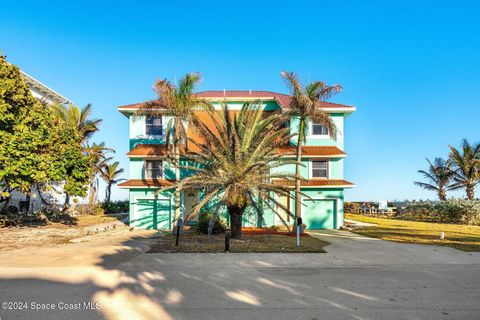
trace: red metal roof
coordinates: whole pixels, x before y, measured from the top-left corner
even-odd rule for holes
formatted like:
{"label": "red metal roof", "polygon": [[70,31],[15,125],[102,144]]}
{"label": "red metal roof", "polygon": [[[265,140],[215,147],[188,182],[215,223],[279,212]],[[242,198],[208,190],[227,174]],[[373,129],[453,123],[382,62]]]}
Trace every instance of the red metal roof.
{"label": "red metal roof", "polygon": [[[137,144],[131,151],[127,153],[128,156],[139,157],[157,157],[155,156],[161,157],[166,156],[168,152],[165,145],[159,144]],[[338,156],[342,157],[347,154],[335,146],[303,146],[302,149],[302,155],[305,157],[326,156],[324,157],[333,156]],[[286,146],[278,149],[277,152],[283,154],[295,155],[296,150],[294,146]],[[198,151],[192,143],[189,148],[192,151]]]}
{"label": "red metal roof", "polygon": [[147,188],[154,187],[160,187],[171,186],[174,182],[170,180],[160,179],[131,179],[117,185],[121,188],[143,187]]}
{"label": "red metal roof", "polygon": [[[311,180],[307,180],[301,181],[301,186],[304,187],[333,187],[337,186],[348,187],[352,187],[355,185],[354,184],[345,180],[327,179],[309,179]],[[295,185],[295,181],[293,180],[274,180],[273,183],[279,185],[287,186],[291,186],[294,187]]]}
{"label": "red metal roof", "polygon": [[[288,107],[290,100],[290,95],[268,91],[252,91],[223,90],[219,91],[204,91],[193,94],[198,97],[210,99],[237,98],[241,101],[242,98],[254,98],[262,100],[275,100],[280,106],[284,107]],[[322,108],[331,109],[355,109],[351,106],[328,102],[321,102]],[[119,110],[125,110],[138,108],[146,102],[142,102],[118,107]]]}

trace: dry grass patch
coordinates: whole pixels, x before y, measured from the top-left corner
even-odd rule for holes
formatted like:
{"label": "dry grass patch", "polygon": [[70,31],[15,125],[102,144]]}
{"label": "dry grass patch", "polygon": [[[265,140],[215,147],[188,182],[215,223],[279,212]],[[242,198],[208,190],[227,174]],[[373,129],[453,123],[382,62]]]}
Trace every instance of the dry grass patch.
{"label": "dry grass patch", "polygon": [[[269,234],[257,234],[260,232],[250,233],[246,232],[241,239],[230,239],[230,252],[235,253],[324,253],[323,247],[329,244],[329,243],[307,235],[301,237],[301,247],[296,247],[296,238],[288,235],[279,233]],[[224,234],[212,235],[210,241],[207,235],[197,233],[193,230],[188,230],[180,235],[179,245],[175,247],[175,236],[168,234],[155,240],[148,253],[173,253],[177,252],[188,253],[215,253],[224,252],[225,238]]]}
{"label": "dry grass patch", "polygon": [[42,225],[37,225],[33,224],[25,226],[15,227],[8,227],[0,228],[0,251],[17,249],[27,247],[37,246],[39,247],[67,243],[72,239],[85,236],[87,234],[84,228],[105,223],[111,223],[119,220],[115,217],[100,215],[89,215],[85,216],[72,217],[69,221],[63,220],[60,222],[48,222]]}
{"label": "dry grass patch", "polygon": [[[365,227],[353,229],[352,232],[371,237],[398,242],[447,246],[466,251],[480,251],[480,226],[473,226],[454,224],[422,222],[393,219],[377,218],[364,216],[356,214],[346,214],[346,218],[357,221],[377,224],[377,226]],[[440,239],[440,232],[445,232],[445,239]]]}

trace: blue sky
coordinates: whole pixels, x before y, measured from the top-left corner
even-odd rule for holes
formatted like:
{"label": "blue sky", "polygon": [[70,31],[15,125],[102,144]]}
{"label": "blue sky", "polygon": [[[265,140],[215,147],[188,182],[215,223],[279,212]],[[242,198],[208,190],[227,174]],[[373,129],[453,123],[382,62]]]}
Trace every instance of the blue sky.
{"label": "blue sky", "polygon": [[[116,106],[143,101],[153,97],[151,87],[156,78],[175,78],[192,71],[200,71],[204,78],[199,90],[224,89],[287,91],[279,76],[281,70],[296,71],[305,80],[319,79],[343,85],[344,91],[331,101],[357,106],[357,112],[347,119],[345,176],[358,187],[345,193],[348,200],[365,200],[431,198],[436,196],[413,185],[413,180],[420,178],[416,171],[426,166],[425,157],[448,156],[447,144],[459,145],[462,138],[479,141],[480,39],[480,5],[474,1],[249,1],[135,1],[25,1],[3,1],[0,13],[0,48],[11,62],[81,106],[92,102],[95,116],[104,119],[101,131],[93,140],[103,141],[117,150],[116,158],[127,171],[128,127],[127,119],[116,111]],[[113,199],[127,198],[127,192],[115,189]]]}

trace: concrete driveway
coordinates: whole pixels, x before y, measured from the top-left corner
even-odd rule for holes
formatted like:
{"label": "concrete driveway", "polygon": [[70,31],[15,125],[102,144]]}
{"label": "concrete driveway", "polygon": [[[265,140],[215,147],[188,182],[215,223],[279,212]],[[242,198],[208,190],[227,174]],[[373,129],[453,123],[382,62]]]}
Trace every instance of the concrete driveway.
{"label": "concrete driveway", "polygon": [[327,231],[313,234],[332,243],[325,254],[142,254],[147,245],[145,235],[133,233],[105,240],[59,246],[55,248],[37,249],[33,259],[29,261],[25,252],[7,256],[0,252],[0,301],[25,302],[27,307],[22,310],[0,310],[0,319],[252,319],[480,319],[480,255],[476,253],[465,253],[454,249],[429,246],[399,244],[372,239],[340,231]]}

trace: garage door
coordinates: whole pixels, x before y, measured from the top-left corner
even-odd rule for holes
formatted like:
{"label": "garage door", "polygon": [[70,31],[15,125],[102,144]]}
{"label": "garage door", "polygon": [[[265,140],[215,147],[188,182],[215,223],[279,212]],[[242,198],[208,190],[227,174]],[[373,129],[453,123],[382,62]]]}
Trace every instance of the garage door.
{"label": "garage door", "polygon": [[336,200],[331,200],[305,199],[304,202],[306,206],[304,209],[303,219],[305,223],[309,229],[330,229],[335,228],[336,222]]}
{"label": "garage door", "polygon": [[144,229],[170,229],[171,225],[170,223],[171,219],[170,210],[170,200],[164,199],[137,199],[135,205],[135,210],[134,221],[131,223],[136,227]]}

